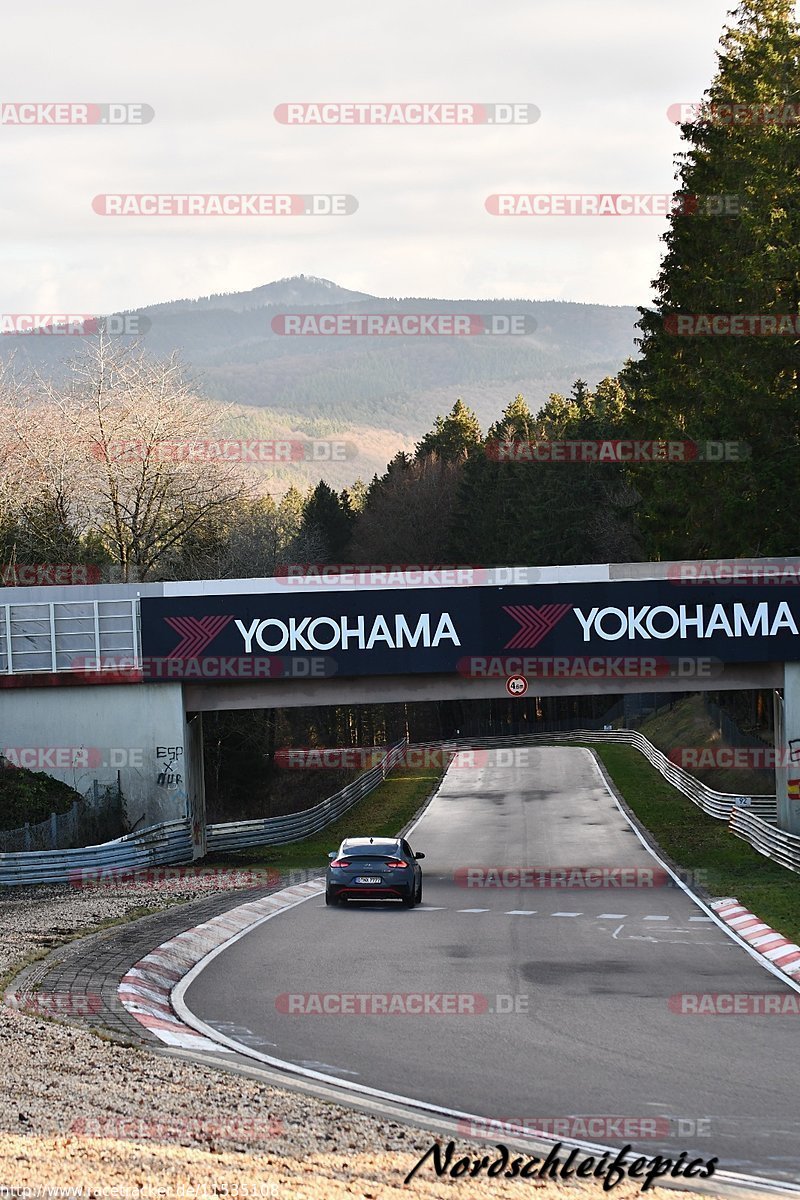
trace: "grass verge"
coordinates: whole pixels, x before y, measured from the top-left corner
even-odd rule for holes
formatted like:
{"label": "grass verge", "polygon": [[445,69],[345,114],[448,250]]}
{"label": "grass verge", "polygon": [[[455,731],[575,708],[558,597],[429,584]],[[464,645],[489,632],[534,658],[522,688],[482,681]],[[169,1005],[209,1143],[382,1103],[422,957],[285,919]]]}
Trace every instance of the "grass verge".
{"label": "grass verge", "polygon": [[663,779],[639,752],[627,745],[594,745],[589,747],[597,752],[613,782],[642,825],[650,832],[667,855],[682,868],[701,871],[707,892],[714,897],[733,897],[786,937],[800,944],[800,876],[759,854],[748,844],[730,833],[725,822],[711,818]]}
{"label": "grass verge", "polygon": [[392,837],[411,820],[441,779],[441,772],[428,768],[424,769],[396,769],[369,795],[335,823],[319,833],[300,841],[281,846],[260,846],[241,851],[216,854],[203,860],[200,866],[227,868],[239,866],[269,868],[285,871],[326,867],[328,851],[336,849],[343,838],[374,835]]}

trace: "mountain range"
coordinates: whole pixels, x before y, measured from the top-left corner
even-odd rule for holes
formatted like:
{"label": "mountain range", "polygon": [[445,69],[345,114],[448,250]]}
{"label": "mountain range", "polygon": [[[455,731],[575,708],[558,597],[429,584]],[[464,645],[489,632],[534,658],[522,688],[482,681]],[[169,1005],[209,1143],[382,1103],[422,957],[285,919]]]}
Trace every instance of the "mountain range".
{"label": "mountain range", "polygon": [[[331,464],[321,471],[331,484],[342,487],[358,476],[367,479],[400,449],[409,449],[460,396],[477,413],[485,430],[518,392],[536,409],[554,392],[568,392],[578,377],[592,386],[636,353],[635,307],[519,299],[483,300],[377,296],[348,289],[325,279],[299,275],[244,291],[155,304],[125,315],[128,327],[144,330],[139,340],[156,357],[178,351],[201,391],[213,401],[235,406],[224,425],[251,436],[345,437],[359,449],[347,463]],[[284,335],[280,331],[285,314],[312,316],[381,314],[469,315],[473,326],[510,317],[524,333],[462,336]],[[75,343],[72,337],[6,335],[3,345],[56,378]],[[307,478],[321,474],[316,465]]]}

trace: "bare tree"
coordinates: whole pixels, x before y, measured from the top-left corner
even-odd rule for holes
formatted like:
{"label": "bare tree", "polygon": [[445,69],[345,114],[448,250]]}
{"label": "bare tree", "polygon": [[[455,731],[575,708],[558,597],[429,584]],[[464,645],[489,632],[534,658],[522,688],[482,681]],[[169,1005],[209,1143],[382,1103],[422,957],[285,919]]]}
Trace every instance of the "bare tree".
{"label": "bare tree", "polygon": [[69,364],[69,378],[65,387],[36,376],[34,387],[12,405],[12,439],[18,451],[17,486],[22,504],[45,492],[73,526],[100,539],[124,580],[150,578],[189,534],[216,512],[255,490],[237,456],[216,432],[222,413],[195,394],[175,354],[163,362],[150,359],[138,346],[126,346],[103,335],[85,343]]}

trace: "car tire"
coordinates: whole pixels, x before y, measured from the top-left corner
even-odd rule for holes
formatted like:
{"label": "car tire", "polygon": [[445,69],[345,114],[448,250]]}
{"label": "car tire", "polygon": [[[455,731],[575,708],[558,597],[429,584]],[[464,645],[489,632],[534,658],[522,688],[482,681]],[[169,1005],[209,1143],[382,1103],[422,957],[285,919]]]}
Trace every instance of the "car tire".
{"label": "car tire", "polygon": [[410,909],[414,907],[416,903],[416,888],[414,891],[410,891],[408,895],[402,898],[402,903],[405,907]]}
{"label": "car tire", "polygon": [[420,877],[420,879],[417,888],[415,899],[415,903],[418,904],[422,903],[422,881]]}
{"label": "car tire", "polygon": [[330,906],[334,907],[339,905],[340,901],[338,897],[335,896],[326,889],[325,896],[326,906]]}

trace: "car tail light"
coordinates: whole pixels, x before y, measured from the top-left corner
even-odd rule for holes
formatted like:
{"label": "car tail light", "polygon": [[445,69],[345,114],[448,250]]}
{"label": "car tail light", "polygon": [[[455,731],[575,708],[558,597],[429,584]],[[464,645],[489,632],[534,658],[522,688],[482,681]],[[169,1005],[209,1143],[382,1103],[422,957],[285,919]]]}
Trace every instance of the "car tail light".
{"label": "car tail light", "polygon": [[337,868],[345,868],[350,866],[350,861],[346,859],[336,859],[330,862],[330,866]]}
{"label": "car tail light", "polygon": [[404,868],[408,866],[408,864],[406,861],[397,859],[388,859],[385,865],[389,868]]}

